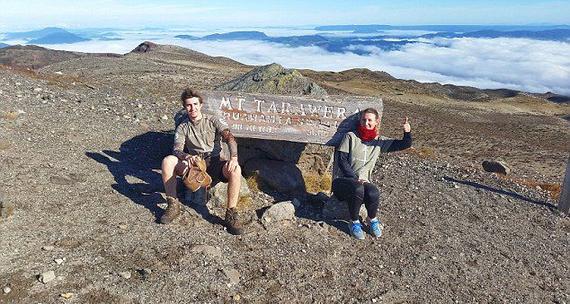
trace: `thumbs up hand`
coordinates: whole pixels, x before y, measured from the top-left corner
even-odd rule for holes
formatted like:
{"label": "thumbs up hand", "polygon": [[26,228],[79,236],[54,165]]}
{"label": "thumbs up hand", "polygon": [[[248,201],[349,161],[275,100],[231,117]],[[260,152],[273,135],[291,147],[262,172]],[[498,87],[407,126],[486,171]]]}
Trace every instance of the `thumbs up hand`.
{"label": "thumbs up hand", "polygon": [[404,132],[406,132],[406,133],[411,131],[411,126],[410,126],[408,117],[406,116],[404,120],[403,125]]}

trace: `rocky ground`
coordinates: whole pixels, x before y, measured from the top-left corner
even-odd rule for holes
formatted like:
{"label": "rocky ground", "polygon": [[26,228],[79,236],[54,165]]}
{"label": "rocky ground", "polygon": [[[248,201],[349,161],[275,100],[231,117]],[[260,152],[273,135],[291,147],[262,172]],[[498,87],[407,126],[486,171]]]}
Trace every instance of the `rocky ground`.
{"label": "rocky ground", "polygon": [[[318,303],[489,302],[570,303],[570,275],[568,257],[570,238],[570,219],[556,213],[556,186],[560,184],[569,150],[570,128],[563,115],[569,115],[568,106],[519,97],[483,102],[465,102],[419,92],[384,92],[370,85],[365,93],[360,87],[324,73],[311,77],[331,93],[380,95],[384,97],[383,132],[389,136],[400,136],[400,117],[410,116],[416,149],[382,156],[377,165],[374,182],[382,188],[381,219],[386,226],[383,238],[358,241],[348,237],[345,221],[325,219],[321,206],[303,198],[292,220],[264,223],[259,220],[265,209],[281,198],[279,194],[252,191],[253,201],[246,212],[252,220],[245,235],[236,237],[225,232],[216,217],[200,213],[192,204],[186,207],[183,216],[172,225],[158,225],[163,201],[159,170],[160,161],[170,148],[173,113],[180,108],[176,95],[186,85],[208,90],[246,73],[251,68],[226,59],[207,57],[173,47],[147,53],[135,53],[122,57],[82,57],[47,65],[38,72],[0,67],[0,192],[4,201],[16,204],[13,216],[0,219],[0,303],[114,303],[269,302]],[[513,168],[512,176],[502,177],[481,171],[480,162],[489,158],[501,158]]]}

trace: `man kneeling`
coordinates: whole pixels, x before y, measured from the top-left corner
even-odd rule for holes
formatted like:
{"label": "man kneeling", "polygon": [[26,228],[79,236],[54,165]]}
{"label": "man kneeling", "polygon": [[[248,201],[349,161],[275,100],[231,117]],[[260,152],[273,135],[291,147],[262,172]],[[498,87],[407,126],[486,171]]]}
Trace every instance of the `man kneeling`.
{"label": "man kneeling", "polygon": [[[236,207],[238,199],[241,180],[241,169],[238,163],[237,152],[237,143],[230,131],[227,123],[223,118],[202,114],[203,98],[199,93],[191,89],[185,89],[181,95],[181,101],[186,111],[187,115],[176,128],[172,155],[165,157],[162,163],[162,177],[165,189],[168,206],[165,213],[160,219],[161,223],[168,224],[180,215],[181,204],[178,200],[176,191],[177,185],[176,176],[184,176],[189,164],[193,164],[200,156],[207,160],[207,172],[214,181],[228,182],[227,208],[225,218],[225,224],[229,232],[233,234],[239,234],[243,233],[241,225],[238,221]],[[221,146],[221,139],[228,144],[230,155],[229,162],[220,158]]]}

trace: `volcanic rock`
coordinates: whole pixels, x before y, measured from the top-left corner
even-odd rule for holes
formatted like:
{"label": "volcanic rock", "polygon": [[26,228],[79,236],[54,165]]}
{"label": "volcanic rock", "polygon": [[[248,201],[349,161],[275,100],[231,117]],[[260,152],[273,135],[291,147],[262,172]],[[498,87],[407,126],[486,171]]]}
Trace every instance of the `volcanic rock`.
{"label": "volcanic rock", "polygon": [[54,271],[48,271],[39,275],[39,281],[45,284],[55,279],[56,278],[55,275]]}
{"label": "volcanic rock", "polygon": [[284,202],[280,202],[275,204],[267,209],[263,214],[261,220],[264,225],[266,225],[277,222],[281,221],[292,220],[295,218],[295,206],[289,200]]}
{"label": "volcanic rock", "polygon": [[507,164],[501,161],[490,160],[486,160],[482,162],[482,166],[485,171],[489,172],[498,173],[506,175],[510,174],[511,170]]}
{"label": "volcanic rock", "polygon": [[327,92],[317,84],[308,78],[302,75],[299,71],[292,69],[286,69],[281,65],[273,63],[269,65],[259,67],[252,70],[244,75],[217,87],[216,90],[229,91],[240,91],[250,93],[261,93],[287,95],[304,95],[318,98],[326,96]]}
{"label": "volcanic rock", "polygon": [[[208,193],[209,195],[209,199],[207,205],[211,208],[220,208],[226,206],[227,196],[227,183],[220,182],[215,185],[209,189]],[[251,200],[251,195],[250,190],[244,177],[241,177],[240,192],[239,191],[240,200],[245,200],[248,196]],[[197,205],[200,205],[199,201]]]}

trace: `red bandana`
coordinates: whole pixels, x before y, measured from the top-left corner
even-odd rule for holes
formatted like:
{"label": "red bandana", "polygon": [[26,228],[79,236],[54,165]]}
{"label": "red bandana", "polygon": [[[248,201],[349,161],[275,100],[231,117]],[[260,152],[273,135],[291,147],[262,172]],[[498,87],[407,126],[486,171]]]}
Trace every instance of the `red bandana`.
{"label": "red bandana", "polygon": [[365,126],[359,125],[358,128],[358,134],[362,141],[369,141],[375,139],[377,135],[377,129],[375,128],[371,130],[367,129]]}

